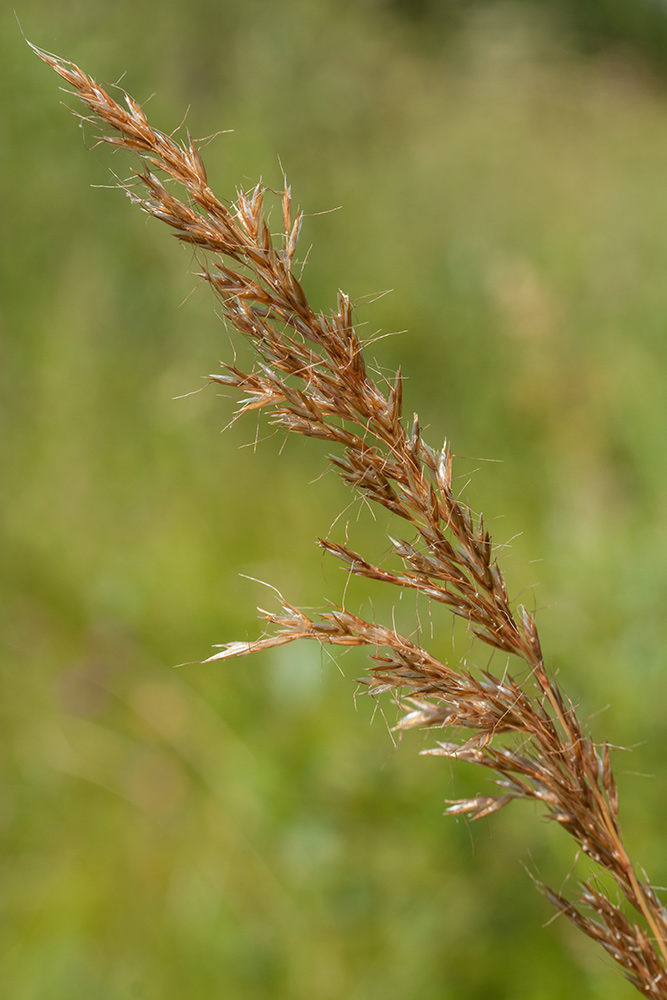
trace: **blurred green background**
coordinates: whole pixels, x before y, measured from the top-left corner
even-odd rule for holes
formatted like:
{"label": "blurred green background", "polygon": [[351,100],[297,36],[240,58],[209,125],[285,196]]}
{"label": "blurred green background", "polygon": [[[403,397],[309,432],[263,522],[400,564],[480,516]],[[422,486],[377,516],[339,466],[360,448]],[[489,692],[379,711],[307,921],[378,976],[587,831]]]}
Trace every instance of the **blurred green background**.
{"label": "blurred green background", "polygon": [[[132,164],[103,147],[60,105],[59,79],[28,51],[9,8],[0,14],[2,128],[0,358],[2,764],[0,934],[3,993],[12,1000],[274,998],[289,1000],[624,998],[634,994],[601,951],[551,913],[525,869],[561,888],[572,866],[573,847],[526,803],[473,826],[441,817],[446,798],[485,790],[484,776],[416,755],[432,741],[412,732],[396,749],[387,731],[397,709],[354,696],[365,658],[295,646],[224,665],[197,665],[214,644],[259,634],[254,606],[275,607],[266,580],[296,604],[319,607],[342,598],[346,575],[312,544],[345,511],[331,533],[381,560],[391,523],[373,520],[326,468],[325,450],[318,441],[283,441],[249,419],[222,433],[234,406],[201,381],[235,350],[207,291],[197,286],[191,255],[108,186]],[[258,179],[279,188],[282,164],[304,209],[305,287],[318,308],[333,306],[338,286],[357,299],[394,289],[358,313],[368,333],[409,331],[380,340],[369,351],[381,371],[404,368],[407,414],[417,409],[431,443],[452,440],[463,494],[490,519],[513,595],[536,610],[549,662],[596,736],[634,750],[616,753],[627,845],[657,884],[665,884],[667,568],[667,87],[664,6],[658,3],[456,4],[322,0],[120,0],[114,2],[23,0],[16,11],[30,40],[80,64],[104,83],[122,82],[166,131],[186,120],[195,137],[230,128],[204,151],[212,186],[223,195]],[[381,589],[355,587],[347,606],[412,631],[418,619],[430,649],[485,666],[489,656],[439,613]]]}

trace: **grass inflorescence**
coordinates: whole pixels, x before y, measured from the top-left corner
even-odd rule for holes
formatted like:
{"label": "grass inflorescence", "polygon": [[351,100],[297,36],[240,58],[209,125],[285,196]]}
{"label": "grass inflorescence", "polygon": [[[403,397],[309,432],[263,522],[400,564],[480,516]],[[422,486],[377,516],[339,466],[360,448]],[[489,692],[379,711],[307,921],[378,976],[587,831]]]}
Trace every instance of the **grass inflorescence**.
{"label": "grass inflorescence", "polygon": [[[285,601],[278,613],[265,613],[267,632],[255,641],[225,642],[207,662],[223,660],[307,638],[326,645],[367,647],[370,656],[366,687],[374,696],[391,691],[406,709],[396,728],[438,730],[441,738],[425,753],[479,765],[492,773],[498,792],[450,802],[447,812],[475,820],[500,810],[517,798],[537,801],[547,817],[565,829],[594,866],[612,878],[586,880],[572,899],[536,880],[538,887],[553,906],[608,952],[644,996],[667,999],[667,914],[648,878],[635,867],[626,850],[619,822],[619,804],[608,744],[596,745],[582,728],[573,705],[546,669],[535,617],[510,597],[486,524],[453,492],[453,456],[448,443],[435,449],[425,441],[417,414],[405,419],[401,371],[379,381],[367,368],[350,298],[340,291],[335,308],[327,314],[312,309],[297,273],[297,247],[304,213],[294,207],[288,184],[280,194],[282,225],[278,237],[270,229],[265,203],[268,191],[261,183],[225,203],[211,191],[199,149],[190,136],[182,142],[152,127],[140,105],[128,94],[120,104],[79,67],[33,47],[34,51],[74,89],[86,107],[85,116],[108,127],[99,140],[138,154],[143,166],[123,188],[140,209],[170,226],[180,240],[193,246],[201,265],[200,277],[215,291],[227,322],[254,346],[258,363],[246,370],[231,362],[209,380],[241,393],[236,416],[268,408],[271,423],[284,430],[323,440],[332,450],[329,461],[347,483],[369,503],[385,509],[404,529],[391,540],[393,568],[377,565],[345,544],[321,537],[321,549],[346,565],[351,575],[419,593],[463,619],[477,638],[505,658],[503,671],[475,670],[439,658],[392,627],[362,618],[341,606],[313,616]],[[177,195],[168,182],[181,185]]]}

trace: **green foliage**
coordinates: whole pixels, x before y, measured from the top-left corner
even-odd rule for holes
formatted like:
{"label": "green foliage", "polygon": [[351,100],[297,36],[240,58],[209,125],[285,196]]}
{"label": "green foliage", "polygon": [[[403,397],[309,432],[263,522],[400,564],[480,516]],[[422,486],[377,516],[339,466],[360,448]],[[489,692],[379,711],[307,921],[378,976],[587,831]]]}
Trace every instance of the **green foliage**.
{"label": "green foliage", "polygon": [[[58,106],[55,79],[27,50],[7,11],[0,32],[4,104],[0,348],[2,494],[0,592],[4,781],[1,944],[5,993],[15,999],[215,997],[412,1000],[630,996],[631,989],[561,920],[543,930],[550,913],[520,863],[557,885],[572,865],[566,838],[520,807],[473,828],[440,817],[443,799],[478,791],[480,778],[416,756],[422,739],[411,734],[394,752],[380,711],[352,695],[363,664],[351,654],[334,665],[326,653],[294,647],[226,667],[172,664],[206,657],[213,643],[257,634],[253,605],[271,602],[270,591],[238,574],[269,582],[301,606],[341,599],[346,577],[313,545],[350,501],[315,442],[284,442],[246,421],[219,435],[233,408],[209,388],[187,397],[233,348],[204,290],[189,297],[192,261],[157,225],[148,225],[116,191],[94,190],[132,167],[107,151],[85,152],[73,119]],[[470,20],[453,47],[422,51],[383,5],[281,0],[277,3],[53,4],[31,0],[20,13],[26,35],[111,81],[127,70],[126,84],[166,131],[177,126],[190,103],[188,125],[194,136],[234,127],[203,150],[213,188],[223,194],[258,177],[281,186],[279,155],[299,203],[311,213],[343,209],[308,219],[302,245],[313,244],[303,280],[316,305],[327,308],[340,285],[355,299],[391,287],[393,293],[360,309],[369,333],[410,329],[369,348],[380,369],[403,367],[408,407],[418,410],[430,442],[449,437],[456,453],[502,462],[470,461],[460,489],[495,522],[513,592],[537,609],[548,660],[598,736],[637,748],[615,765],[656,778],[622,777],[622,819],[632,853],[664,884],[664,673],[667,529],[665,468],[667,267],[664,100],[628,63],[583,60],[518,13]],[[375,556],[384,552],[384,526],[354,505],[331,531]],[[373,602],[379,617],[392,614],[385,591],[356,586],[346,600]],[[433,611],[434,649],[444,655],[451,644],[451,623]],[[489,654],[456,632],[456,652],[482,665]],[[406,601],[396,612],[409,629],[416,617]],[[428,634],[430,608],[420,607],[421,627]]]}
{"label": "green foliage", "polygon": [[397,15],[419,36],[421,45],[428,44],[436,37],[441,43],[444,39],[456,46],[461,27],[465,28],[471,16],[488,17],[500,9],[502,19],[512,10],[523,18],[540,18],[568,36],[569,43],[579,52],[588,54],[616,50],[650,66],[657,75],[664,76],[667,51],[667,6],[663,0],[635,0],[631,3],[620,0],[379,0],[385,7]]}

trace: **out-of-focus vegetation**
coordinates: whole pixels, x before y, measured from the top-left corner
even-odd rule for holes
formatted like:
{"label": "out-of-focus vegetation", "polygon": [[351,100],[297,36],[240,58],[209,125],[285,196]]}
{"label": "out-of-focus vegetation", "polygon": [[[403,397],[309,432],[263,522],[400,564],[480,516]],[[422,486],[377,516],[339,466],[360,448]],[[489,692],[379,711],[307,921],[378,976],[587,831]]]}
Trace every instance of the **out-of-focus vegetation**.
{"label": "out-of-focus vegetation", "polygon": [[[580,53],[601,53],[613,46],[622,49],[625,56],[649,63],[654,70],[664,75],[667,55],[667,3],[663,0],[635,0],[629,3],[622,0],[515,0],[515,14],[521,17],[532,16],[547,18],[552,29],[566,37],[571,49]],[[456,42],[459,31],[465,29],[472,13],[486,13],[502,5],[492,0],[378,0],[422,33],[422,42],[428,43],[429,38],[441,42],[444,36]]]}
{"label": "out-of-focus vegetation", "polygon": [[[260,998],[328,1000],[601,997],[634,995],[603,955],[561,920],[543,929],[551,914],[521,865],[560,887],[573,861],[567,838],[522,806],[471,827],[440,816],[444,799],[483,788],[483,777],[416,756],[427,741],[415,734],[394,749],[386,730],[396,710],[353,697],[364,659],[293,647],[226,666],[172,665],[206,656],[212,644],[259,633],[253,606],[273,600],[262,579],[302,606],[341,600],[346,576],[312,544],[346,510],[331,532],[381,558],[387,524],[374,522],[330,472],[317,441],[284,441],[246,420],[224,432],[234,405],[208,388],[188,396],[234,347],[205,291],[196,289],[191,256],[107,185],[132,166],[104,149],[59,106],[58,80],[29,52],[8,10],[0,31],[3,114],[0,363],[2,737],[2,992],[13,1000]],[[461,490],[492,519],[513,594],[537,609],[550,664],[597,736],[636,749],[618,754],[624,828],[633,855],[664,883],[667,548],[667,96],[661,82],[623,49],[604,49],[588,59],[534,6],[471,8],[453,34],[423,36],[391,4],[296,1],[87,3],[27,0],[17,12],[31,41],[73,59],[105,83],[119,78],[166,131],[186,120],[194,136],[233,127],[204,150],[210,179],[220,194],[259,177],[280,187],[282,166],[307,211],[305,286],[319,308],[333,302],[339,285],[357,299],[393,287],[393,293],[360,308],[369,333],[408,330],[369,349],[380,369],[404,368],[408,410],[417,409],[433,444],[448,436],[459,460]],[[452,627],[445,615],[420,607],[420,627],[438,653],[451,656]],[[351,608],[390,617],[391,593],[354,587],[346,596]],[[473,665],[489,658],[460,631],[455,652]],[[415,628],[415,607],[405,600],[395,611],[405,629]]]}

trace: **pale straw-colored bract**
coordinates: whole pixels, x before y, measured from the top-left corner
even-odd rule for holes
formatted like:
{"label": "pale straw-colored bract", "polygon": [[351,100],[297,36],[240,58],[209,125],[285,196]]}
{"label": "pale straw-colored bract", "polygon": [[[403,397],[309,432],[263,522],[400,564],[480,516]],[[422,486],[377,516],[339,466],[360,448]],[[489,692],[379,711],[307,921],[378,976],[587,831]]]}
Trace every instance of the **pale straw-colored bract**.
{"label": "pale straw-colored bract", "polygon": [[[581,885],[577,899],[569,900],[538,881],[538,888],[558,910],[607,950],[643,995],[667,999],[667,913],[643,872],[641,878],[626,852],[619,824],[617,795],[608,745],[598,746],[583,732],[572,705],[547,673],[533,615],[511,602],[485,526],[452,492],[452,455],[447,444],[435,450],[423,440],[417,415],[404,424],[401,373],[381,386],[368,373],[349,298],[340,291],[336,308],[328,315],[314,312],[293,269],[303,213],[294,210],[288,185],[282,193],[282,237],[272,237],[264,209],[265,187],[237,191],[235,201],[226,206],[210,190],[201,156],[190,136],[182,143],[152,127],[139,104],[126,94],[121,105],[77,66],[31,46],[75,90],[87,109],[84,117],[101,122],[112,131],[99,139],[139,155],[144,167],[125,188],[133,203],[169,226],[198,252],[203,278],[211,285],[230,324],[253,344],[259,360],[250,372],[229,364],[210,380],[242,392],[237,415],[268,406],[271,422],[289,431],[322,439],[335,449],[329,460],[353,489],[403,522],[407,537],[391,538],[397,569],[382,569],[345,545],[321,538],[321,548],[345,563],[353,575],[417,591],[462,617],[479,640],[521,662],[520,671],[474,671],[440,660],[390,627],[364,620],[342,607],[313,617],[284,601],[280,614],[265,613],[268,632],[256,642],[228,642],[206,662],[226,659],[306,638],[328,645],[369,647],[368,689],[376,695],[389,690],[404,699],[405,713],[397,728],[418,727],[444,731],[434,747],[422,752],[477,764],[493,772],[499,793],[452,802],[447,812],[476,819],[502,809],[514,799],[537,799],[547,817],[564,828],[596,866],[608,873],[628,905],[620,905],[593,879]],[[181,185],[180,197],[167,188],[165,178]]]}

